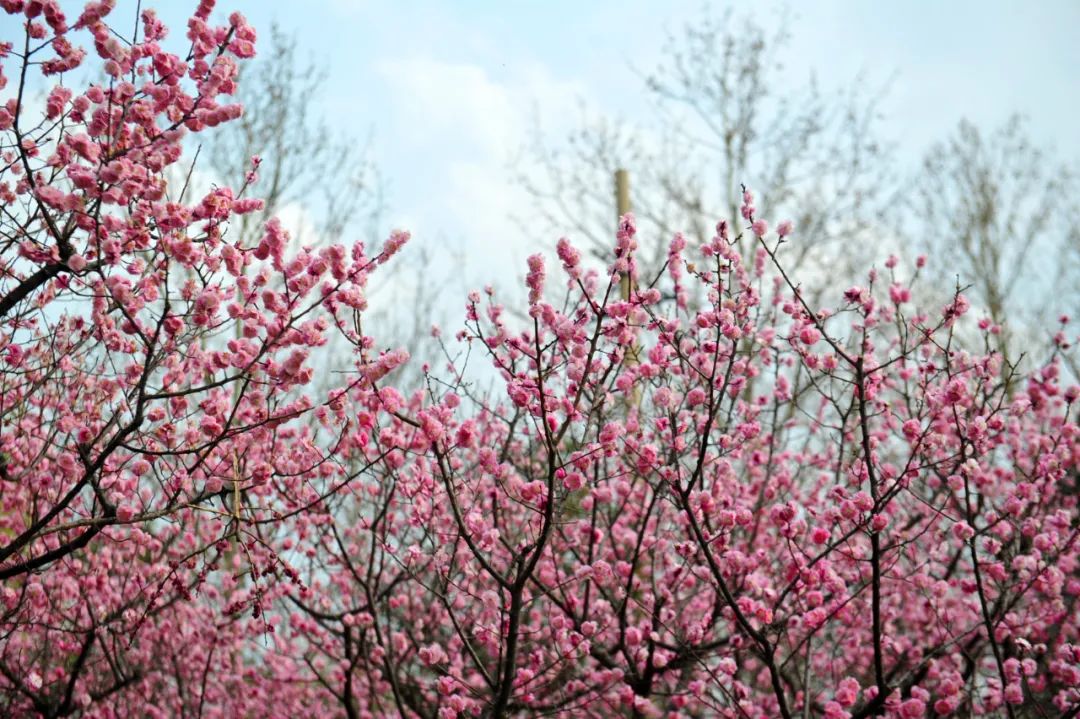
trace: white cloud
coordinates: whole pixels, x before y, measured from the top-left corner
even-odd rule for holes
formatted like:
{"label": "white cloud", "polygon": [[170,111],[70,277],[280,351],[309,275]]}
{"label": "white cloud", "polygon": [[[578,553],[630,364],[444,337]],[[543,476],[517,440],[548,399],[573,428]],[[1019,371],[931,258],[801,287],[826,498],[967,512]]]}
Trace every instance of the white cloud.
{"label": "white cloud", "polygon": [[[439,61],[425,56],[383,61],[377,70],[392,87],[390,133],[381,133],[383,139],[414,159],[407,165],[415,174],[431,173],[418,183],[410,177],[404,193],[396,182],[392,205],[417,223],[410,227],[419,242],[427,242],[438,236],[461,242],[468,248],[467,268],[474,285],[497,280],[502,285],[524,273],[521,264],[530,248],[512,218],[527,213],[530,201],[525,192],[512,184],[507,163],[526,141],[537,112],[546,126],[565,123],[586,93],[582,83],[558,80],[540,66],[526,66],[495,74],[477,64]],[[435,160],[428,166],[422,162],[426,156]]]}

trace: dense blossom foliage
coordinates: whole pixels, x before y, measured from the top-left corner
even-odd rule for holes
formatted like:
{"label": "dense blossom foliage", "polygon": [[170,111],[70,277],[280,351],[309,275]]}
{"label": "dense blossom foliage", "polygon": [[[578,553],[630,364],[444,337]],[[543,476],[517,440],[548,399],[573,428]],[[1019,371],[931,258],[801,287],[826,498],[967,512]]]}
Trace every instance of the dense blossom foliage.
{"label": "dense blossom foliage", "polygon": [[[183,715],[205,705],[205,715],[234,716],[267,704],[246,640],[264,636],[266,624],[232,621],[241,610],[261,616],[270,572],[289,572],[262,538],[265,527],[305,510],[345,482],[330,465],[349,428],[335,423],[321,428],[304,420],[401,363],[402,355],[369,356],[355,325],[368,275],[407,238],[397,234],[381,253],[370,255],[362,246],[288,250],[288,236],[272,221],[255,247],[237,246],[228,235],[229,220],[261,205],[246,193],[257,172],[257,160],[238,192],[222,186],[195,198],[186,185],[166,182],[169,171],[183,180],[182,138],[238,116],[242,108],[229,102],[240,59],[253,55],[254,30],[236,13],[222,27],[209,24],[213,2],[202,1],[187,25],[187,55],[171,53],[164,28],[151,10],[142,11],[135,36],[127,39],[105,23],[113,2],[91,2],[70,24],[56,2],[3,2],[6,12],[23,15],[23,38],[3,45],[3,102],[0,114],[3,219],[0,315],[2,456],[0,668],[4,714]],[[315,371],[308,355],[333,333],[355,345],[354,370],[318,394],[303,391]],[[50,88],[42,115],[28,108],[34,81],[73,71],[87,60],[79,38],[91,40],[101,78],[78,93],[61,82]]]}
{"label": "dense blossom foliage", "polygon": [[[528,258],[527,301],[515,315],[489,290],[468,296],[464,329],[448,344],[448,375],[411,394],[395,389],[393,370],[408,359],[403,351],[376,352],[360,321],[367,280],[408,238],[395,232],[378,253],[354,247],[294,248],[274,220],[253,248],[230,239],[229,220],[257,207],[257,160],[237,192],[221,186],[194,198],[182,181],[182,139],[238,116],[229,102],[239,59],[253,55],[254,32],[238,14],[216,27],[206,0],[188,22],[188,55],[171,54],[162,23],[147,9],[130,41],[105,24],[112,2],[91,2],[70,26],[54,0],[0,0],[3,10],[26,21],[19,47],[4,44],[0,104],[2,274],[0,278],[0,707],[6,715],[303,716],[823,717],[1048,716],[1080,707],[1080,431],[1075,420],[1079,388],[1064,377],[1059,355],[1070,347],[1062,328],[1054,357],[1025,375],[993,351],[996,326],[976,319],[959,289],[943,307],[918,308],[918,270],[892,257],[862,285],[834,292],[834,309],[809,307],[783,258],[786,244],[802,241],[789,221],[770,229],[744,191],[741,233],[722,223],[704,246],[673,237],[662,277],[638,277],[634,217],[622,217],[608,267],[590,267],[570,241],[558,242],[556,272],[540,254]],[[84,90],[51,87],[40,118],[28,108],[30,74],[52,77],[84,64],[77,34],[87,34],[105,74]],[[495,394],[479,393],[464,360],[488,362],[502,383]]]}

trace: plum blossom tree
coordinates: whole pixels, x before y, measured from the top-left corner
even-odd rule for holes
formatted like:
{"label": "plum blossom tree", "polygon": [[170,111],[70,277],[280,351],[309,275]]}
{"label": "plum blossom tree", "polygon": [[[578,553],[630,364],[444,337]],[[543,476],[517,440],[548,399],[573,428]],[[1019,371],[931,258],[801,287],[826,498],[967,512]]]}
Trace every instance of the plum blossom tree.
{"label": "plum blossom tree", "polygon": [[[471,295],[462,340],[486,354],[505,380],[506,398],[473,397],[467,382],[433,383],[427,397],[406,398],[385,386],[367,412],[371,445],[353,463],[373,468],[363,482],[360,523],[302,517],[299,532],[318,531],[326,551],[307,567],[288,631],[304,642],[312,665],[352,716],[643,716],[816,717],[1041,716],[1077,707],[1078,477],[1077,385],[1063,387],[1057,355],[1026,381],[1026,393],[1010,397],[1001,356],[962,349],[957,332],[969,305],[959,290],[939,311],[921,311],[910,303],[918,271],[904,278],[896,260],[842,293],[836,309],[811,308],[780,262],[793,226],[784,221],[771,233],[746,192],[741,210],[748,231],[734,238],[726,222],[692,256],[682,235],[670,242],[665,290],[680,300],[662,303],[659,286],[640,287],[627,301],[620,298],[619,276],[635,273],[635,220],[623,217],[610,267],[589,271],[570,242],[558,243],[565,290],[549,298],[542,256],[528,259],[528,327],[512,330],[492,293]],[[709,302],[691,310],[686,300],[694,283]]]}
{"label": "plum blossom tree", "polygon": [[[378,253],[337,245],[286,255],[287,234],[272,220],[254,242],[231,236],[230,223],[262,206],[247,192],[257,173],[257,162],[237,190],[221,186],[198,198],[164,180],[166,171],[181,160],[181,139],[241,116],[241,107],[230,101],[238,64],[254,54],[255,32],[238,13],[221,26],[210,24],[213,1],[202,0],[188,22],[185,55],[171,51],[165,28],[150,9],[142,12],[134,35],[126,37],[107,22],[113,1],[90,2],[71,22],[56,2],[2,2],[4,12],[23,19],[21,38],[3,45],[0,116],[2,262],[0,266],[0,415],[2,502],[0,513],[0,579],[2,586],[0,702],[5,714],[60,716],[86,711],[108,715],[250,714],[277,689],[285,702],[290,687],[260,681],[245,652],[247,636],[273,630],[262,611],[289,570],[261,538],[264,528],[308,507],[349,481],[327,464],[350,433],[349,424],[314,426],[300,420],[356,393],[403,360],[402,354],[373,355],[355,327],[369,275],[408,239],[399,232]],[[303,390],[315,373],[308,354],[337,333],[352,343],[337,384],[317,396]],[[63,80],[94,56],[103,79],[77,91]],[[29,108],[34,82],[50,84],[40,118]],[[221,565],[232,571],[207,583],[208,576]],[[254,624],[232,620],[243,611],[254,617]]]}
{"label": "plum blossom tree", "polygon": [[[771,229],[744,188],[736,224],[724,221],[705,239],[671,238],[660,275],[638,274],[636,219],[623,216],[606,266],[594,267],[568,239],[558,242],[559,283],[540,254],[529,258],[523,324],[499,303],[494,289],[470,294],[457,341],[492,364],[506,391],[478,394],[464,366],[410,394],[394,386],[401,351],[377,352],[359,328],[368,280],[408,239],[395,232],[378,252],[335,245],[288,254],[285,233],[274,219],[250,242],[230,232],[231,221],[258,208],[256,166],[239,186],[190,198],[163,178],[181,159],[181,139],[238,116],[232,95],[237,61],[253,54],[254,33],[239,14],[216,27],[209,0],[200,2],[188,25],[188,54],[170,53],[164,27],[148,9],[130,40],[106,25],[111,2],[90,3],[70,26],[56,2],[0,0],[3,10],[24,17],[23,37],[2,52],[15,85],[0,102],[2,273],[0,277],[0,487],[0,707],[8,715],[70,716],[629,717],[1037,717],[1080,712],[1080,431],[1075,416],[1080,390],[1062,366],[1073,345],[1066,320],[1039,370],[1022,376],[993,349],[991,321],[974,324],[962,290],[931,310],[914,305],[924,259],[907,268],[893,258],[821,307],[802,290],[784,259],[799,237],[790,221]],[[67,72],[85,62],[79,33],[88,33],[107,78],[76,93],[60,83],[49,90],[43,118],[33,119],[26,99],[31,75]],[[352,348],[346,357],[317,354],[334,334]],[[316,361],[330,387],[312,390]]]}

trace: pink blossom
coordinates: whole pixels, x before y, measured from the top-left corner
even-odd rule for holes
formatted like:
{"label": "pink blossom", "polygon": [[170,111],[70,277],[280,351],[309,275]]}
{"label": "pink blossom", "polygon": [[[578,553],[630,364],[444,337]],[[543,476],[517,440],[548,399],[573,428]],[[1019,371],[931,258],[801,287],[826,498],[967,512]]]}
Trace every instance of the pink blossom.
{"label": "pink blossom", "polygon": [[526,279],[526,283],[529,289],[529,305],[536,305],[542,297],[545,274],[544,267],[543,255],[535,254],[528,257],[528,263],[529,271]]}

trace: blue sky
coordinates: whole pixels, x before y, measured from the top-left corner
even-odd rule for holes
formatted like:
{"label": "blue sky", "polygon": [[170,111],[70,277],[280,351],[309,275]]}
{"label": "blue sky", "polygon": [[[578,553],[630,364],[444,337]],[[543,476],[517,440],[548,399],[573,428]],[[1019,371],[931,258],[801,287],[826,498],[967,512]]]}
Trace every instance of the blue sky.
{"label": "blue sky", "polygon": [[[522,276],[524,258],[531,250],[511,216],[527,210],[529,200],[512,184],[508,161],[524,142],[537,107],[544,126],[556,137],[577,123],[579,101],[598,113],[632,120],[648,112],[648,102],[639,73],[659,62],[666,30],[675,30],[711,5],[702,2],[629,0],[522,2],[378,2],[366,0],[218,0],[218,15],[241,10],[265,38],[273,21],[296,33],[302,50],[329,67],[329,80],[319,106],[335,124],[362,140],[373,130],[377,161],[389,183],[387,225],[412,229],[416,242],[455,248],[466,257],[468,285]],[[1033,2],[867,2],[823,1],[788,4],[791,38],[784,82],[790,89],[805,83],[812,69],[824,87],[850,82],[860,71],[875,85],[891,79],[883,128],[903,159],[915,160],[933,140],[943,138],[963,116],[988,129],[1018,111],[1028,115],[1031,135],[1074,166],[1080,156],[1080,134],[1073,130],[1080,97],[1080,3],[1068,0]],[[195,0],[144,0],[144,6],[156,7],[178,36]],[[735,13],[752,13],[766,28],[776,22],[781,4],[734,3]],[[135,0],[120,0],[114,18],[131,17]],[[565,229],[554,227],[548,232],[554,240]],[[729,5],[713,2],[716,13]]]}

